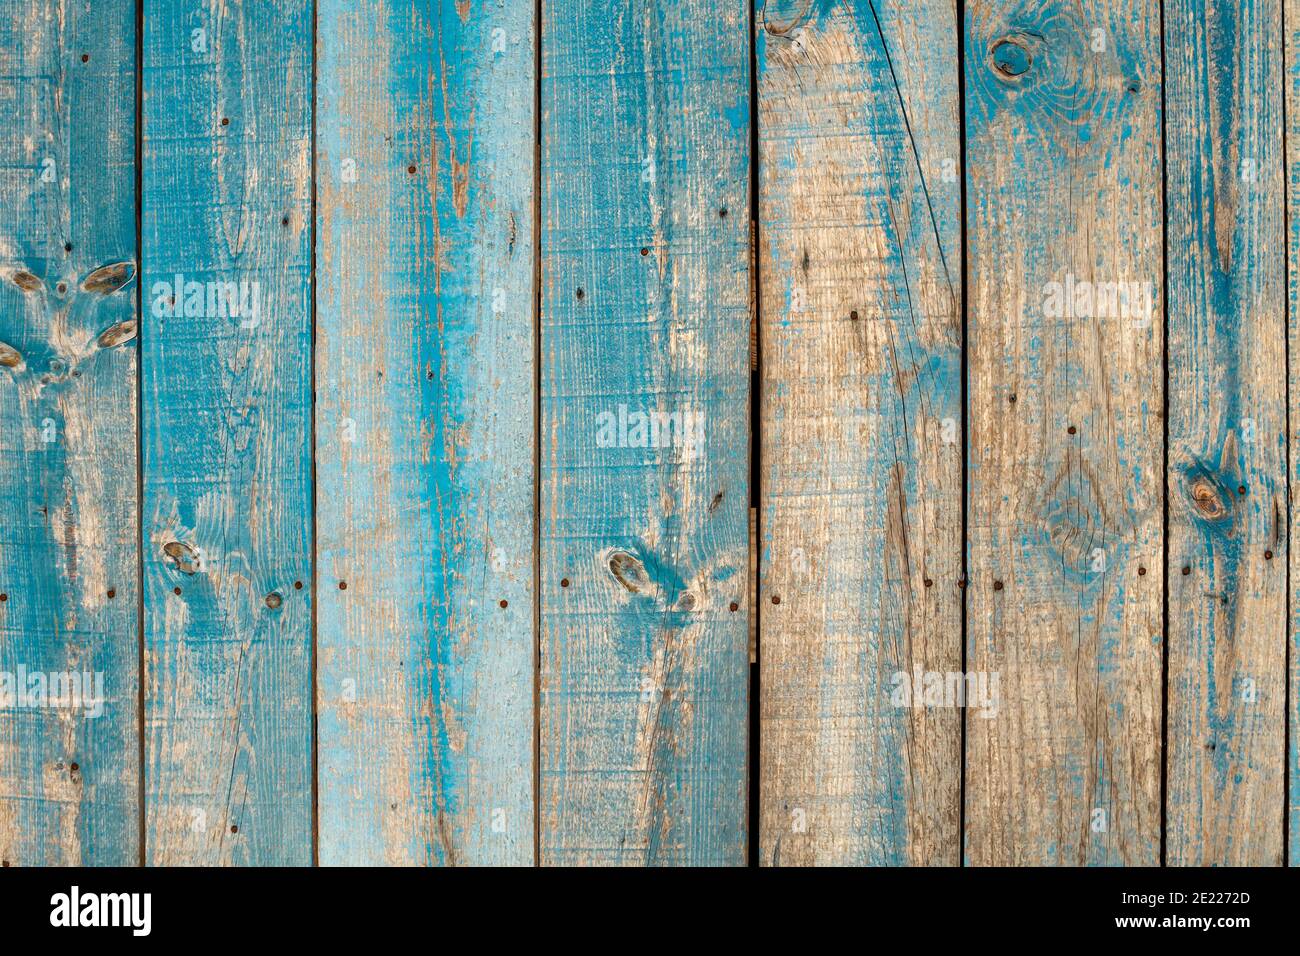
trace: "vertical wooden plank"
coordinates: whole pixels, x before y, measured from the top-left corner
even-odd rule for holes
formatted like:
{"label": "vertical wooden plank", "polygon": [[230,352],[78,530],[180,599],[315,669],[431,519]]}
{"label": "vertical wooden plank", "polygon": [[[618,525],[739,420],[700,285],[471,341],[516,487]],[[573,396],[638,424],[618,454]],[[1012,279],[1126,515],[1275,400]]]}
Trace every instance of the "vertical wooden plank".
{"label": "vertical wooden plank", "polygon": [[530,864],[533,860],[534,631],[534,6],[530,3],[416,3],[409,0],[322,0],[318,31],[318,451],[320,860],[325,864]]}
{"label": "vertical wooden plank", "polygon": [[[136,427],[135,14],[133,2],[76,0],[62,5],[6,0],[0,4],[0,498],[6,510],[0,537],[0,860],[5,865],[134,865],[138,860],[138,592]],[[41,695],[43,682],[60,700]]]}
{"label": "vertical wooden plank", "polygon": [[1197,0],[1170,0],[1165,7],[1165,37],[1169,339],[1168,564],[1169,587],[1167,861],[1172,865],[1260,865],[1281,863],[1283,811],[1287,537],[1284,205],[1281,0],[1253,0],[1208,6]]}
{"label": "vertical wooden plank", "polygon": [[1288,700],[1289,713],[1288,788],[1288,866],[1300,866],[1300,732],[1300,628],[1300,552],[1289,547],[1292,532],[1300,518],[1300,344],[1300,0],[1284,0],[1283,9],[1285,70],[1284,107],[1285,113],[1287,241],[1288,398],[1288,551],[1290,591],[1288,645],[1289,649]]}
{"label": "vertical wooden plank", "polygon": [[147,859],[150,864],[308,864],[312,856],[310,359],[311,353],[310,236],[312,5],[282,0],[180,5],[149,0],[144,5],[142,260],[147,307],[143,337],[144,579]]}
{"label": "vertical wooden plank", "polygon": [[761,860],[766,864],[956,865],[960,850],[960,714],[954,699],[927,701],[911,689],[961,671],[962,474],[960,156],[956,8],[952,1],[831,3],[768,2],[758,14],[762,371],[762,760]]}
{"label": "vertical wooden plank", "polygon": [[540,844],[544,864],[742,864],[746,855],[748,393],[749,367],[749,10],[739,0],[575,0],[542,6],[542,158]]}
{"label": "vertical wooden plank", "polygon": [[1162,619],[1162,276],[1160,7],[1154,0],[971,1],[966,8],[969,399],[968,474],[968,669],[999,678],[1001,709],[995,719],[967,718],[965,853],[971,865],[1156,865],[1160,851]]}

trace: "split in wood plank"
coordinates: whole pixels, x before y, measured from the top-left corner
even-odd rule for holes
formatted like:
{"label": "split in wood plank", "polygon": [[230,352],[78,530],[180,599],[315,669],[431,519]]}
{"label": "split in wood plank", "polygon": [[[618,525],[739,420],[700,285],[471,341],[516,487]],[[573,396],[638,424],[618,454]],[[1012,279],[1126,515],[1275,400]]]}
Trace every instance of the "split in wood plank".
{"label": "split in wood plank", "polygon": [[913,689],[961,671],[962,496],[960,154],[956,8],[952,1],[813,3],[766,3],[757,14],[762,319],[761,616],[761,861],[770,865],[955,865],[959,858],[961,714],[955,707],[930,707]]}

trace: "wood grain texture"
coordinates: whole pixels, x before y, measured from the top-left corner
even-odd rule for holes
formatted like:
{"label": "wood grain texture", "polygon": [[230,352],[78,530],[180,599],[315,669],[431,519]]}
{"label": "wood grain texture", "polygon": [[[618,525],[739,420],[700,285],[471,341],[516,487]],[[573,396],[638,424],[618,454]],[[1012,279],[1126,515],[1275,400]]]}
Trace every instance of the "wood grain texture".
{"label": "wood grain texture", "polygon": [[[2,865],[743,865],[754,838],[762,865],[1300,865],[1300,558],[1289,547],[1300,476],[1300,0],[320,0],[0,2],[0,822]],[[750,493],[750,403],[759,414],[759,494]],[[749,741],[752,662],[758,661],[760,739]],[[24,697],[43,680],[59,702]]]}
{"label": "wood grain texture", "polygon": [[417,3],[404,0],[322,0],[318,27],[317,488],[320,594],[318,641],[320,859],[323,864],[529,864],[533,862],[534,660],[534,7],[526,3]]}
{"label": "wood grain texture", "polygon": [[1287,514],[1286,458],[1285,271],[1281,0],[1207,6],[1191,0],[1172,0],[1165,8],[1165,42],[1168,234],[1168,474],[1169,580],[1167,861],[1172,865],[1279,865],[1283,853]]}
{"label": "wood grain texture", "polygon": [[307,865],[312,855],[311,619],[311,344],[310,235],[312,17],[310,5],[281,0],[181,5],[150,0],[144,5],[142,291],[147,298],[142,350],[147,862],[154,864]]}
{"label": "wood grain texture", "polygon": [[1154,0],[1086,0],[1082,2],[973,0],[966,5],[967,203],[969,432],[968,441],[968,670],[999,678],[1001,708],[993,720],[967,714],[965,856],[972,865],[1154,865],[1160,860],[1162,497],[1160,10]]}
{"label": "wood grain texture", "polygon": [[749,297],[749,17],[746,3],[691,0],[575,0],[542,4],[541,155],[541,616],[539,832],[542,864],[742,864],[746,856]]}
{"label": "wood grain texture", "polygon": [[955,865],[960,857],[960,710],[900,696],[898,688],[961,670],[962,474],[960,156],[956,8],[952,1],[769,2],[757,16],[762,352],[761,861],[769,865]]}
{"label": "wood grain texture", "polygon": [[1288,637],[1290,667],[1288,676],[1289,742],[1287,765],[1289,770],[1287,810],[1289,846],[1285,848],[1289,866],[1300,866],[1300,691],[1300,551],[1289,547],[1295,527],[1300,520],[1300,0],[1283,0],[1284,43],[1285,175],[1287,222],[1287,246],[1288,392],[1288,557],[1290,573]]}
{"label": "wood grain texture", "polygon": [[[135,202],[135,4],[114,0],[52,4],[7,0],[0,4],[0,499],[5,505],[0,541],[0,860],[5,865],[134,865],[138,860],[138,706]],[[60,703],[26,697],[44,680],[51,692],[75,675]]]}

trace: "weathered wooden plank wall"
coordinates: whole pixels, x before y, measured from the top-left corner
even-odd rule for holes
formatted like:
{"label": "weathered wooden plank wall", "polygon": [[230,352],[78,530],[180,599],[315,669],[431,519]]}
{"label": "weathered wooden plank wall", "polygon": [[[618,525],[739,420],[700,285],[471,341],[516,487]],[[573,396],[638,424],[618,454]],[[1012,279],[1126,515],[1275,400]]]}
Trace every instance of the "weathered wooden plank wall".
{"label": "weathered wooden plank wall", "polygon": [[1000,705],[995,719],[968,712],[965,856],[972,865],[1112,864],[1151,865],[1159,862],[1161,781],[1162,497],[1160,11],[1154,0],[1092,0],[1070,3],[972,3],[966,7],[967,251],[969,269],[968,670],[998,677]]}
{"label": "weathered wooden plank wall", "polygon": [[962,500],[960,146],[956,10],[953,1],[810,4],[790,1],[764,4],[757,17],[762,353],[761,814],[762,861],[767,864],[957,864],[959,844],[961,714],[956,708],[926,708],[910,691],[928,675],[961,671]]}
{"label": "weathered wooden plank wall", "polygon": [[[0,5],[0,489],[3,519],[0,541],[0,807],[0,860],[5,865],[131,865],[138,859],[138,568],[136,547],[135,166],[135,13],[133,2],[79,0],[58,6],[9,0]],[[75,695],[59,707],[32,706],[17,699],[29,677],[47,680],[76,674]]]}
{"label": "weathered wooden plank wall", "polygon": [[[1300,864],[1300,574],[1288,549],[1300,424],[1300,272],[1300,0],[966,0],[438,0],[259,0],[197,4],[0,0],[0,863],[29,864],[851,864]],[[24,681],[74,672],[91,678],[79,706],[33,704]],[[750,698],[750,621],[755,621],[761,692]],[[761,327],[758,387],[749,387],[752,324]],[[762,450],[751,497],[750,434]]]}
{"label": "weathered wooden plank wall", "polygon": [[321,0],[318,29],[317,454],[320,858],[323,864],[526,864],[533,861],[534,459],[534,13],[532,5]]}
{"label": "weathered wooden plank wall", "polygon": [[739,864],[746,859],[748,489],[750,57],[747,3],[566,0],[542,3],[541,116],[540,508],[539,839],[542,864]]}
{"label": "weathered wooden plank wall", "polygon": [[312,18],[310,6],[289,0],[186,6],[151,0],[144,3],[142,173],[142,387],[146,861],[157,864],[308,864],[312,858],[312,675],[311,636],[312,566],[310,241]]}
{"label": "weathered wooden plank wall", "polygon": [[1166,150],[1168,301],[1168,579],[1169,583],[1167,860],[1173,865],[1271,865],[1283,862],[1288,544],[1285,202],[1281,1],[1261,0],[1212,6],[1190,0],[1172,0],[1165,6]]}

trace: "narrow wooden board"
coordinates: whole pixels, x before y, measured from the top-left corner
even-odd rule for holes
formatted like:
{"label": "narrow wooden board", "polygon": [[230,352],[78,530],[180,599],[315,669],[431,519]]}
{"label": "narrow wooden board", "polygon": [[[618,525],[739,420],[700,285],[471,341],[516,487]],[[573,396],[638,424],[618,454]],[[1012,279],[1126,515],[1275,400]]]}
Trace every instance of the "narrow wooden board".
{"label": "narrow wooden board", "polygon": [[746,3],[693,0],[543,3],[541,154],[541,615],[539,840],[544,864],[742,864],[746,858],[749,296],[749,11]]}
{"label": "narrow wooden board", "polygon": [[951,700],[928,707],[911,689],[961,671],[962,472],[960,146],[956,8],[951,0],[834,3],[768,2],[757,16],[762,363],[761,861],[768,865],[956,865],[959,860],[961,714]]}
{"label": "narrow wooden board", "polygon": [[[1286,165],[1287,250],[1288,386],[1288,547],[1300,516],[1300,0],[1284,0],[1284,90]],[[1289,734],[1287,760],[1288,771],[1288,866],[1300,866],[1300,732],[1300,629],[1300,550],[1288,548],[1290,591],[1288,647],[1290,667],[1288,677]]]}
{"label": "narrow wooden board", "polygon": [[968,671],[999,684],[1000,708],[994,719],[967,714],[965,856],[970,865],[1156,865],[1160,856],[1163,494],[1160,8],[1155,0],[971,1],[965,23],[969,381],[968,492]]}
{"label": "narrow wooden board", "polygon": [[[312,856],[311,584],[312,580],[310,239],[312,18],[310,5],[284,0],[196,7],[150,0],[144,5],[142,242],[143,280],[142,398],[147,860],[151,864],[307,865]],[[223,283],[234,283],[239,315],[225,305]]]}
{"label": "narrow wooden board", "polygon": [[1283,853],[1287,519],[1286,430],[1283,52],[1280,0],[1249,0],[1210,7],[1196,0],[1171,0],[1165,7],[1168,336],[1168,756],[1166,857],[1169,865],[1280,865]]}
{"label": "narrow wooden board", "polygon": [[[139,855],[137,453],[136,448],[135,9],[131,2],[77,0],[61,6],[8,0],[0,3],[0,496],[5,512],[0,537],[0,862],[9,865],[135,865]],[[59,706],[28,696],[44,679],[52,689],[66,679],[68,695]]]}
{"label": "narrow wooden board", "polygon": [[423,4],[405,0],[322,0],[318,28],[317,452],[320,860],[324,864],[529,864],[533,862],[534,676],[534,7],[530,4]]}

